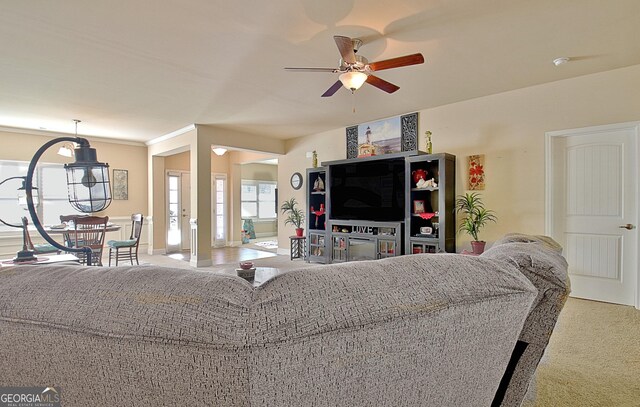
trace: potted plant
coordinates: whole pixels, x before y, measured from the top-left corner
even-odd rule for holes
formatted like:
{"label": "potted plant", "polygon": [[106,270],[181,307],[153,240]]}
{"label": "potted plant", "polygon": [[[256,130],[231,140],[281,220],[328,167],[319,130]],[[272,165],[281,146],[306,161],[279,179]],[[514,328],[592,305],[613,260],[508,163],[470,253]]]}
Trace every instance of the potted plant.
{"label": "potted plant", "polygon": [[303,235],[303,231],[302,224],[304,221],[304,214],[302,210],[297,207],[298,204],[295,198],[291,198],[291,199],[284,201],[281,206],[281,212],[287,216],[284,221],[284,225],[293,225],[296,229],[296,235],[300,237]]}
{"label": "potted plant", "polygon": [[455,203],[455,212],[463,214],[462,222],[458,228],[458,232],[464,231],[472,237],[471,245],[474,254],[479,254],[483,253],[486,242],[480,241],[478,236],[481,228],[485,226],[488,221],[496,222],[497,218],[494,211],[485,208],[480,194],[475,192],[471,193],[466,193],[457,197]]}

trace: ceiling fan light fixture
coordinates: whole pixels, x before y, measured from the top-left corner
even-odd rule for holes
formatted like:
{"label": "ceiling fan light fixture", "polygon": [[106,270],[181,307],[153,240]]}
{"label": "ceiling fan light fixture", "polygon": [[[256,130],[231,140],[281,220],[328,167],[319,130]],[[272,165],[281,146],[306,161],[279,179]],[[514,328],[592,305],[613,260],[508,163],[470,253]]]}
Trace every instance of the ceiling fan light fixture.
{"label": "ceiling fan light fixture", "polygon": [[557,58],[556,58],[552,61],[555,66],[559,66],[567,63],[571,60],[570,59],[569,57],[559,57]]}
{"label": "ceiling fan light fixture", "polygon": [[368,75],[362,72],[356,71],[350,71],[340,75],[339,79],[344,86],[352,91],[358,90],[364,83],[367,79]]}
{"label": "ceiling fan light fixture", "polygon": [[212,148],[212,150],[216,155],[220,156],[224,155],[227,151],[227,149],[220,147],[215,147],[217,148]]}

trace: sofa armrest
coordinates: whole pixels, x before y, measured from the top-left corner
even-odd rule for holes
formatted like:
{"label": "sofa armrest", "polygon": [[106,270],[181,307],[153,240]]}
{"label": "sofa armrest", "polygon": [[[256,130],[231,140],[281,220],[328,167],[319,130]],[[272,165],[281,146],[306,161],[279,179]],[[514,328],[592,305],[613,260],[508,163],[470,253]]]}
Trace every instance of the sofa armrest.
{"label": "sofa armrest", "polygon": [[515,406],[520,405],[524,398],[535,371],[547,345],[558,318],[559,314],[567,299],[570,289],[570,284],[567,271],[568,267],[566,260],[561,255],[562,247],[551,238],[544,236],[531,236],[516,234],[511,234],[496,242],[492,248],[483,253],[481,257],[504,261],[513,265],[538,288],[538,294],[532,306],[518,340],[527,344],[526,348],[517,361],[513,372],[506,372],[512,375],[505,392],[503,400],[493,405]]}

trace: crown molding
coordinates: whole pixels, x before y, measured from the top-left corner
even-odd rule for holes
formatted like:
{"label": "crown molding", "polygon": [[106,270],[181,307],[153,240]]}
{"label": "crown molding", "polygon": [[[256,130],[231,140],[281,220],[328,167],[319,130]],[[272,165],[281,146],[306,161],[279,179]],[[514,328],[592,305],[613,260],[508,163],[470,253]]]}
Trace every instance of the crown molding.
{"label": "crown molding", "polygon": [[146,142],[145,144],[148,146],[162,142],[196,129],[196,124],[191,124],[175,131],[153,139]]}
{"label": "crown molding", "polygon": [[[23,134],[44,136],[53,138],[60,137],[73,137],[77,135],[74,133],[57,132],[53,131],[5,126],[0,126],[0,132],[9,132]],[[102,137],[90,136],[81,134],[77,134],[78,137],[86,138],[90,141],[114,144],[137,146],[144,147],[146,143],[133,141],[124,140]]]}

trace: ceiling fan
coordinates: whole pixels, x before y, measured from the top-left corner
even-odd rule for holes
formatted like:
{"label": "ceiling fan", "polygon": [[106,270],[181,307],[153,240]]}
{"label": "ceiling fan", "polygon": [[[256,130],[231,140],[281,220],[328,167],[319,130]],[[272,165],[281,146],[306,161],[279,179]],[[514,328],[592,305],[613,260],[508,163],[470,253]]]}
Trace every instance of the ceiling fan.
{"label": "ceiling fan", "polygon": [[372,72],[412,65],[424,63],[424,58],[422,54],[418,53],[404,56],[370,63],[365,57],[356,54],[362,43],[360,39],[341,36],[333,36],[342,57],[338,68],[294,68],[286,67],[284,70],[302,72],[321,72],[340,73],[339,80],[330,87],[321,97],[327,97],[331,96],[343,85],[353,92],[361,87],[364,82],[368,83],[388,93],[392,93],[398,90],[399,87],[376,76],[372,75]]}

